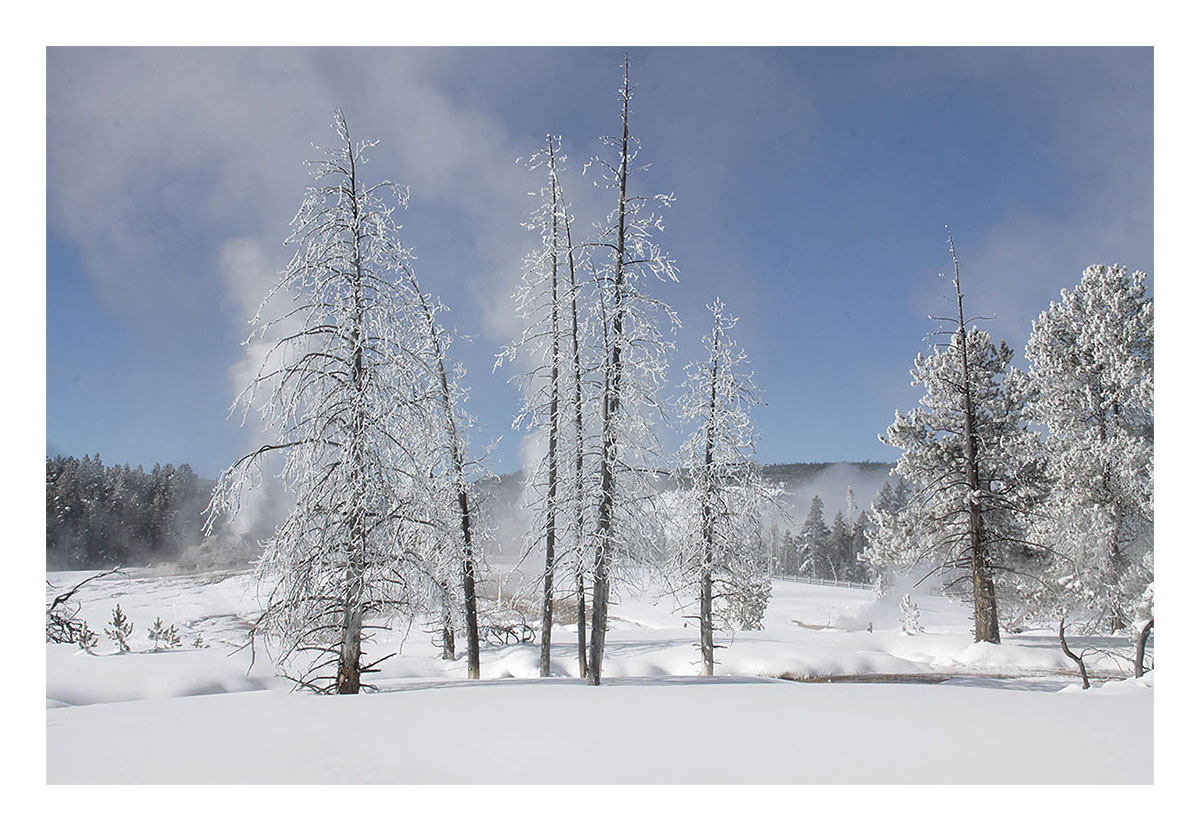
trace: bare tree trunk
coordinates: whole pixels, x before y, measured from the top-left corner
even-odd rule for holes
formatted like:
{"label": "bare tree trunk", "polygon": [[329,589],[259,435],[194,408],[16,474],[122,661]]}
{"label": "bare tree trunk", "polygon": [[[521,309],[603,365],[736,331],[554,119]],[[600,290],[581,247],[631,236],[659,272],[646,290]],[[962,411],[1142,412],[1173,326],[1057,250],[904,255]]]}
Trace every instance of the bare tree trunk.
{"label": "bare tree trunk", "polygon": [[1086,690],[1091,687],[1085,664],[1081,656],[1076,654],[1069,649],[1065,636],[1065,618],[1060,618],[1059,631],[1059,638],[1062,651],[1072,660],[1076,663],[1079,669],[1082,680],[1082,688]]}
{"label": "bare tree trunk", "polygon": [[449,596],[449,586],[443,586],[442,625],[442,660],[455,660],[455,635],[453,625],[453,618]]}
{"label": "bare tree trunk", "polygon": [[362,610],[357,601],[353,600],[346,603],[343,619],[343,633],[339,656],[336,690],[338,694],[356,694],[360,691],[361,681],[361,650]]}
{"label": "bare tree trunk", "polygon": [[461,455],[456,452],[459,488],[458,496],[461,525],[464,542],[463,577],[467,645],[468,679],[476,680],[480,678],[480,653],[475,568],[472,540],[470,510],[465,482],[462,476],[462,466]]}
{"label": "bare tree trunk", "polygon": [[702,669],[701,674],[705,676],[713,676],[715,667],[714,648],[712,597],[712,577],[710,569],[706,567],[701,576],[700,593],[700,643],[702,658]]}
{"label": "bare tree trunk", "polygon": [[1134,670],[1135,677],[1142,677],[1144,674],[1145,658],[1145,652],[1150,632],[1154,625],[1154,619],[1152,616],[1149,621],[1144,625],[1139,634],[1136,651]]}
{"label": "bare tree trunk", "polygon": [[[343,618],[336,684],[337,694],[358,694],[361,685],[362,619],[362,581],[366,560],[366,532],[363,515],[357,513],[352,517],[347,574],[348,584],[346,600],[342,614]],[[351,381],[355,391],[354,408],[352,412],[351,458],[353,488],[360,491],[363,486],[364,461],[361,455],[365,418],[361,402],[365,379],[363,345],[361,336],[365,302],[363,284],[362,252],[360,247],[359,210],[354,153],[347,128],[347,143],[350,147],[350,200],[354,241],[352,256],[355,271],[352,337],[354,348]],[[358,512],[362,506],[362,500],[357,493],[353,502]]]}
{"label": "bare tree trunk", "polygon": [[577,554],[576,573],[577,637],[577,653],[580,678],[587,678],[588,672],[586,596],[584,552],[585,548],[583,503],[584,495],[584,431],[582,389],[582,370],[579,337],[577,286],[569,215],[564,213],[564,227],[567,249],[569,286],[571,297],[572,358],[574,389],[573,411],[575,426],[574,470],[575,484],[574,507]]}
{"label": "bare tree trunk", "polygon": [[462,576],[467,646],[467,662],[468,678],[474,680],[480,678],[480,654],[477,603],[476,570],[472,531],[470,499],[465,474],[462,444],[454,413],[454,404],[450,392],[441,339],[438,333],[434,314],[421,291],[414,276],[409,272],[408,278],[422,307],[434,351],[435,367],[440,385],[440,398],[447,437],[450,472],[456,493],[462,545]]}
{"label": "bare tree trunk", "polygon": [[971,393],[970,376],[967,358],[967,336],[963,311],[963,299],[959,279],[958,263],[951,235],[949,239],[954,267],[954,283],[957,295],[960,348],[962,359],[962,368],[965,426],[966,474],[969,492],[968,506],[970,557],[974,604],[975,640],[1000,643],[1000,636],[994,582],[986,553],[985,537],[980,500],[979,467],[974,405]]}
{"label": "bare tree trunk", "polygon": [[[1127,567],[1127,558],[1120,544],[1120,525],[1121,521],[1118,508],[1118,516],[1110,540],[1109,584],[1114,587],[1118,586]],[[1118,599],[1113,597],[1109,617],[1110,634],[1116,634],[1124,630],[1131,622],[1121,607]]]}
{"label": "bare tree trunk", "polygon": [[715,667],[712,596],[713,551],[715,518],[712,505],[716,484],[713,473],[718,367],[718,330],[714,324],[713,335],[713,351],[706,431],[701,513],[702,543],[704,547],[700,591],[700,630],[702,659],[703,663],[702,675],[713,676]]}
{"label": "bare tree trunk", "polygon": [[581,566],[576,575],[577,631],[577,654],[580,678],[586,678],[588,674],[587,629],[586,594],[584,575]]}
{"label": "bare tree trunk", "polygon": [[629,158],[629,102],[628,57],[626,57],[623,89],[622,136],[615,262],[612,343],[606,366],[601,428],[602,442],[600,481],[600,497],[597,520],[597,547],[595,564],[590,656],[587,681],[591,685],[600,685],[608,612],[610,568],[612,555],[612,524],[615,495],[614,469],[617,449],[616,425],[621,399],[623,314],[624,310],[623,286],[624,270],[627,178]]}
{"label": "bare tree trunk", "polygon": [[553,621],[553,598],[554,586],[558,469],[559,367],[558,273],[558,191],[554,163],[555,159],[553,141],[548,137],[551,180],[552,234],[551,279],[551,366],[548,456],[548,482],[545,525],[546,553],[543,587],[541,645],[539,669],[540,677],[549,677]]}

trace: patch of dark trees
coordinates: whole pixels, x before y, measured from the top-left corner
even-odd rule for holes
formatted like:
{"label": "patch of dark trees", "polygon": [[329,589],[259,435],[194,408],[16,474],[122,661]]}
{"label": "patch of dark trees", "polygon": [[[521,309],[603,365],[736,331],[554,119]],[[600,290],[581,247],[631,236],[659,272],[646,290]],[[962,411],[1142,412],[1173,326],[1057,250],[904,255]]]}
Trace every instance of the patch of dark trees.
{"label": "patch of dark trees", "polygon": [[105,465],[98,454],[81,458],[59,455],[46,460],[46,564],[48,569],[90,569],[134,564],[141,560],[172,560],[202,539],[203,513],[209,501],[214,482],[199,477],[188,465],[156,464],[150,472],[126,465]]}

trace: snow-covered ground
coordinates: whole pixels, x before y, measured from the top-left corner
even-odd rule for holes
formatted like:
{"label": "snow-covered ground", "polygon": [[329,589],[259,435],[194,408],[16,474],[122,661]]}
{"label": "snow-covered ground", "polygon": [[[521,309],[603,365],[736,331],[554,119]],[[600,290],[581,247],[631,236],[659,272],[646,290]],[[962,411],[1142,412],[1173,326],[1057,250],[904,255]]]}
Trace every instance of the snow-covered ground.
{"label": "snow-covered ground", "polygon": [[[351,698],[291,693],[261,652],[251,668],[249,650],[235,651],[258,608],[254,583],[246,572],[167,577],[144,569],[90,583],[79,594],[82,615],[102,638],[94,656],[67,645],[47,645],[47,778],[54,782],[249,782],[908,783],[917,782],[1040,783],[1152,781],[1152,675],[1083,692],[1053,633],[1044,631],[1006,637],[1003,645],[972,644],[968,608],[941,597],[918,597],[924,634],[904,635],[896,597],[876,598],[867,590],[777,582],[763,630],[726,636],[716,679],[697,678],[696,630],[674,599],[643,591],[615,598],[605,661],[606,683],[597,690],[575,679],[574,629],[555,627],[554,679],[537,680],[537,645],[488,646],[483,653],[483,682],[466,682],[464,660],[446,662],[421,627],[397,627],[368,648],[368,659],[399,651],[371,679],[380,692]],[[117,602],[134,625],[133,654],[117,654],[102,632]],[[145,632],[157,617],[181,630],[184,648],[152,653]],[[1098,652],[1086,657],[1100,678],[1126,675],[1128,665]],[[841,679],[857,675],[879,683],[798,683],[786,679]],[[59,588],[75,584],[86,574],[58,573],[47,576]],[[1127,642],[1101,639],[1083,645],[1129,651]],[[585,733],[587,752],[571,749]],[[210,647],[191,648],[197,633]]]}

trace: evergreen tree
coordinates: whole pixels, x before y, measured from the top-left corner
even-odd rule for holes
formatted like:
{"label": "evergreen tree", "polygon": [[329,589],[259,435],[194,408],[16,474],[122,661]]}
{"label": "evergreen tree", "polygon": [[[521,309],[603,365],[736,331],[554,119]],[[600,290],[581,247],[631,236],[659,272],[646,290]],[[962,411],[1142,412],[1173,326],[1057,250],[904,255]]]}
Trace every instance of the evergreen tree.
{"label": "evergreen tree", "polygon": [[920,622],[920,611],[918,606],[909,593],[905,593],[902,598],[900,605],[901,616],[900,621],[904,633],[908,635],[915,635],[924,632],[924,629]]}
{"label": "evergreen tree", "polygon": [[1026,351],[1030,371],[1023,378],[1029,396],[1031,420],[1045,427],[1049,496],[1040,512],[1039,539],[1057,554],[1051,578],[1053,600],[1060,611],[1083,610],[1085,631],[1101,626],[1116,633],[1140,618],[1143,623],[1153,615],[1142,610],[1153,584],[1153,302],[1146,293],[1146,274],[1118,266],[1092,265],[1083,272],[1081,281],[1037,317]]}
{"label": "evergreen tree", "polygon": [[872,578],[868,568],[867,548],[870,523],[868,511],[861,511],[857,516],[852,529],[851,544],[851,554],[854,564],[855,572],[855,580],[861,582],[869,582]]}
{"label": "evergreen tree", "polygon": [[801,561],[799,571],[821,579],[836,579],[836,574],[830,554],[830,531],[823,518],[823,503],[819,496],[814,496],[804,523],[797,539]]}
{"label": "evergreen tree", "polygon": [[856,579],[856,565],[853,558],[853,532],[842,511],[838,510],[830,527],[829,542],[829,554],[836,580],[843,581],[851,581]]}
{"label": "evergreen tree", "polygon": [[1027,427],[1023,399],[1008,377],[1012,352],[1003,341],[996,347],[987,333],[977,328],[966,329],[957,260],[951,238],[949,247],[955,264],[954,281],[958,303],[948,346],[935,346],[929,356],[916,356],[912,385],[925,388],[918,407],[905,415],[898,412],[882,441],[904,452],[893,471],[914,486],[914,496],[895,514],[876,512],[878,526],[870,553],[878,564],[890,563],[910,567],[921,561],[933,562],[934,568],[957,575],[951,582],[970,581],[977,641],[1000,642],[997,580],[1031,571],[1030,560],[1037,557],[1028,542],[1030,510],[1038,498],[1039,468],[1037,438]]}
{"label": "evergreen tree", "polygon": [[174,649],[180,647],[182,642],[178,632],[174,624],[168,627],[163,624],[162,618],[158,616],[148,631],[148,638],[152,645],[152,648],[156,651],[163,648],[168,649]]}
{"label": "evergreen tree", "polygon": [[105,634],[117,645],[119,652],[130,652],[129,639],[132,635],[133,627],[124,614],[118,603],[114,609],[110,624],[105,630]]}

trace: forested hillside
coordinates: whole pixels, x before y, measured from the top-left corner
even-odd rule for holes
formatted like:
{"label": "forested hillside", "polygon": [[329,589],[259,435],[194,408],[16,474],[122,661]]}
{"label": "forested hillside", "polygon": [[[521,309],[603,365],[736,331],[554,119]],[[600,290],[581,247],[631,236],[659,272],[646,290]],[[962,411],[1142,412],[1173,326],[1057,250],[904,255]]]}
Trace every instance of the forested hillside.
{"label": "forested hillside", "polygon": [[81,458],[60,455],[46,460],[46,559],[48,568],[78,569],[129,564],[133,559],[150,555],[170,559],[201,540],[202,513],[209,499],[214,482],[200,478],[186,462],[178,466],[156,464],[150,472],[124,465],[105,465],[98,454]]}

